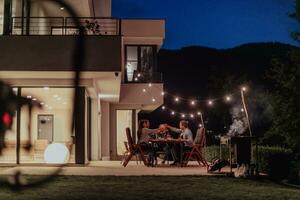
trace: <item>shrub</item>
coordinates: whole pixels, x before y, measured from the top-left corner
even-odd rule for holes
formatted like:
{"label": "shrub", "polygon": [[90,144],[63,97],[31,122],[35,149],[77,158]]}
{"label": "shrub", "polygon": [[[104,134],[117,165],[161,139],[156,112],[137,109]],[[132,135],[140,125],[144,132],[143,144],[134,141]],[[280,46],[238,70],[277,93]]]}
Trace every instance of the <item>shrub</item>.
{"label": "shrub", "polygon": [[296,160],[298,161],[294,161],[291,163],[291,167],[289,171],[288,179],[290,183],[295,184],[300,184],[300,160]]}
{"label": "shrub", "polygon": [[[212,160],[216,158],[220,158],[220,147],[216,145],[211,145],[213,146],[208,146],[204,148],[204,157],[208,162],[212,162]],[[228,149],[229,148],[223,148],[222,151],[222,158],[227,159],[229,158]]]}
{"label": "shrub", "polygon": [[292,159],[292,150],[283,148],[282,147],[272,146],[258,146],[258,163],[259,171],[268,174],[270,178],[276,180],[280,180],[286,177],[287,177],[291,163]]}
{"label": "shrub", "polygon": [[[262,172],[268,174],[271,179],[275,180],[279,180],[284,178],[288,175],[291,164],[292,158],[292,150],[279,147],[275,146],[258,146],[258,168],[259,172]],[[215,158],[220,158],[220,147],[216,145],[212,145],[214,146],[207,146],[204,150],[204,156],[207,161],[210,162]],[[223,148],[222,152],[223,152],[222,158],[226,158],[225,159],[229,158],[228,153],[228,148]],[[255,161],[255,149],[253,146],[253,150],[252,161]]]}

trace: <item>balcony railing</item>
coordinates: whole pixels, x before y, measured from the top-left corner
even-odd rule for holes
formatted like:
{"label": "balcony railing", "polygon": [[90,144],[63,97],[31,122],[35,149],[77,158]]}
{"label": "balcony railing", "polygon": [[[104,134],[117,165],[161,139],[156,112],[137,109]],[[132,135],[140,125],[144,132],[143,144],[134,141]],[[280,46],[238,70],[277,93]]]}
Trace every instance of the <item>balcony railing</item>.
{"label": "balcony railing", "polygon": [[[76,35],[80,32],[77,26],[76,28],[75,22],[75,18],[65,17],[67,18],[61,17],[32,17],[28,18],[24,17],[13,17],[11,27],[11,34],[14,35]],[[120,35],[121,31],[120,28],[121,24],[119,19],[109,18],[104,18],[96,17],[98,18],[85,17],[80,18],[76,18],[80,23],[81,27],[83,27],[84,33],[87,35]]]}

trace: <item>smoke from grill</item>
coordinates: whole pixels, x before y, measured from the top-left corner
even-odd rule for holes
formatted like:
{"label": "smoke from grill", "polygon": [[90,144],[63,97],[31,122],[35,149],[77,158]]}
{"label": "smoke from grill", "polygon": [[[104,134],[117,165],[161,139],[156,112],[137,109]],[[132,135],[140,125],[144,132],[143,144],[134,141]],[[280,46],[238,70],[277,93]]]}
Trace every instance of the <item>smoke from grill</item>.
{"label": "smoke from grill", "polygon": [[245,114],[243,110],[240,106],[234,106],[231,110],[230,112],[232,117],[232,123],[230,126],[229,130],[227,134],[229,136],[239,136],[245,133],[248,127],[247,122],[247,120]]}

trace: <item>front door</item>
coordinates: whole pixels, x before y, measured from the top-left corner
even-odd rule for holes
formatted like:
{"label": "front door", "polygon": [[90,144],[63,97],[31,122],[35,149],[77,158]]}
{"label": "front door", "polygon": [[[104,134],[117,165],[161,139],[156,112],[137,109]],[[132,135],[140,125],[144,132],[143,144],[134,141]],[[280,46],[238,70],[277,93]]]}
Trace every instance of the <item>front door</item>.
{"label": "front door", "polygon": [[53,115],[38,115],[38,139],[45,139],[49,141],[50,144],[53,140]]}
{"label": "front door", "polygon": [[117,134],[117,157],[119,157],[123,155],[125,150],[126,150],[124,142],[127,142],[126,134],[125,130],[126,128],[130,128],[134,141],[135,139],[135,114],[134,110],[117,110],[116,115],[117,128],[116,126]]}

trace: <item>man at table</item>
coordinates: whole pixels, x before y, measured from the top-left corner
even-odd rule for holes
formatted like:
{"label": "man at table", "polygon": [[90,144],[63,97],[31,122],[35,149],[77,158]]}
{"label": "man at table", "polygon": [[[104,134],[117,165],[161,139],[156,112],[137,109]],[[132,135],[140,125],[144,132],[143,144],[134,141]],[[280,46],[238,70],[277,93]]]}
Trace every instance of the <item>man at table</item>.
{"label": "man at table", "polygon": [[[191,131],[188,126],[188,121],[184,120],[181,120],[179,124],[180,129],[173,127],[172,127],[168,125],[169,130],[180,134],[179,138],[187,140],[184,143],[184,151],[187,150],[191,150],[191,148],[193,144],[193,135]],[[179,148],[178,145],[174,145],[171,151],[174,158],[174,162],[170,165],[175,165],[179,163],[179,159],[181,155],[179,154],[181,153]]]}

